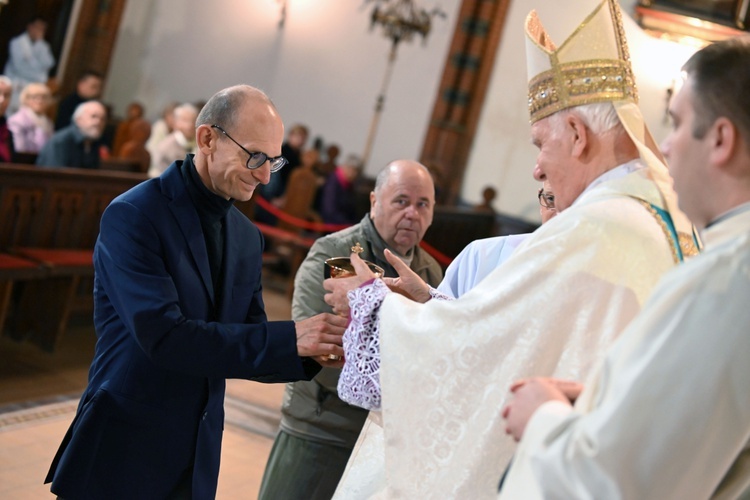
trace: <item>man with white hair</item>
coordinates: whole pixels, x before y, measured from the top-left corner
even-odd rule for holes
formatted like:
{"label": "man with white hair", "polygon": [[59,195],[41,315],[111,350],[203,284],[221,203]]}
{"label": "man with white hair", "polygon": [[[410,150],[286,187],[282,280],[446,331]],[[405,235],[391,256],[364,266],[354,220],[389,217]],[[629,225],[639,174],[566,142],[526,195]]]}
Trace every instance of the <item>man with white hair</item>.
{"label": "man with white hair", "polygon": [[100,159],[101,138],[106,122],[107,113],[105,107],[98,101],[86,101],[78,106],[73,115],[73,123],[55,133],[45,144],[37,157],[36,164],[42,166],[73,167],[91,169],[99,169]]}
{"label": "man with white hair", "polygon": [[162,141],[157,146],[152,157],[151,166],[147,174],[151,177],[156,177],[163,173],[172,162],[183,157],[187,154],[192,153],[195,146],[194,138],[196,125],[196,121],[199,111],[194,105],[187,103],[178,106],[173,110],[174,124],[174,130]]}
{"label": "man with white hair", "polygon": [[750,383],[747,354],[750,348],[748,298],[750,294],[750,127],[750,100],[745,92],[750,84],[750,37],[739,37],[715,43],[696,53],[684,66],[688,78],[669,106],[674,128],[662,146],[670,164],[681,206],[702,230],[706,248],[705,253],[667,274],[646,305],[609,352],[601,368],[572,406],[559,381],[538,378],[514,383],[514,400],[504,409],[509,432],[522,443],[502,490],[501,498],[620,498],[624,499],[747,498],[750,493],[750,444],[750,397],[747,388]]}
{"label": "man with white hair", "polygon": [[[357,277],[326,281],[327,300],[338,314],[351,310],[352,321],[345,335],[345,363],[338,392],[344,400],[378,411],[367,423],[336,494],[343,498],[363,498],[379,490],[387,497],[424,498],[495,498],[500,477],[515,449],[499,413],[508,396],[507,389],[514,380],[536,374],[582,380],[598,362],[607,348],[639,311],[658,280],[685,255],[695,252],[691,225],[677,207],[670,180],[640,113],[618,1],[602,0],[558,50],[533,12],[526,21],[529,98],[533,142],[539,150],[533,176],[539,181],[549,181],[558,215],[533,233],[514,253],[476,287],[456,301],[431,300],[421,305],[392,292],[353,255]],[[368,440],[369,429],[380,426],[381,444]]]}

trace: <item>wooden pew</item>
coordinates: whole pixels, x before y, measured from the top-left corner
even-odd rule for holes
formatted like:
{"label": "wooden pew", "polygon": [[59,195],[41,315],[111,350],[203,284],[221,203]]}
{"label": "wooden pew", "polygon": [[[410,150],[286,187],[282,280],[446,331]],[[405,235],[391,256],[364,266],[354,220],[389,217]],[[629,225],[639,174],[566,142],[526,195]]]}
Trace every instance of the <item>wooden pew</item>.
{"label": "wooden pew", "polygon": [[4,328],[5,322],[12,295],[14,282],[24,280],[40,279],[47,276],[47,271],[41,263],[6,253],[0,253],[0,333]]}
{"label": "wooden pew", "polygon": [[487,212],[476,211],[472,208],[448,206],[435,206],[432,224],[425,234],[424,240],[432,246],[450,258],[455,258],[468,244],[477,239],[492,237],[492,236],[532,232],[537,226],[521,220],[506,216]]}
{"label": "wooden pew", "polygon": [[[63,335],[71,312],[77,309],[92,310],[91,281],[93,274],[92,252],[98,233],[101,214],[113,198],[146,179],[146,175],[126,172],[64,168],[52,168],[0,163],[0,251],[37,263],[44,270],[42,275],[12,277],[11,281],[20,282],[19,299],[15,305],[11,335],[19,339],[30,338],[47,350],[53,350]],[[6,304],[0,312],[0,317],[5,317],[11,304]],[[81,288],[88,292],[80,296]]]}
{"label": "wooden pew", "polygon": [[100,163],[100,170],[110,170],[126,172],[146,173],[147,169],[144,170],[140,164],[136,161],[122,158],[113,157],[105,159],[102,159]]}

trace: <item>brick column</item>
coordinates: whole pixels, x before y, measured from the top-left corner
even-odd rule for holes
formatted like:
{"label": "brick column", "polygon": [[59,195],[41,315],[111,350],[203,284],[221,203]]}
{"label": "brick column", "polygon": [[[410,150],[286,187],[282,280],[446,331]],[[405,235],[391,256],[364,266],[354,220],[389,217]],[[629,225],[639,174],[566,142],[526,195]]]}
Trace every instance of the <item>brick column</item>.
{"label": "brick column", "polygon": [[92,70],[101,73],[106,78],[121,19],[127,0],[83,0],[77,25],[74,32],[69,35],[74,37],[68,58],[64,79],[60,84],[60,95],[66,95],[74,91],[77,78],[86,70]]}
{"label": "brick column", "polygon": [[468,158],[494,63],[510,0],[463,0],[430,122],[421,153],[421,160],[425,165],[437,167],[443,175],[439,181],[441,189],[439,203],[455,204],[458,199]]}

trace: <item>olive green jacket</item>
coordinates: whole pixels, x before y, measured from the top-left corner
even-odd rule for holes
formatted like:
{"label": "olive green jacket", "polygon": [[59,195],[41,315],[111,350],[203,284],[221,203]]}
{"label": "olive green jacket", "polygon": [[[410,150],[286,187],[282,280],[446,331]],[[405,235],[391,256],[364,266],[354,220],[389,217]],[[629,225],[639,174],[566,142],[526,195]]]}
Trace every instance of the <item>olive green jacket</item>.
{"label": "olive green jacket", "polygon": [[[336,389],[341,369],[323,368],[312,381],[302,381],[287,384],[283,400],[281,428],[292,435],[320,442],[352,448],[367,417],[367,410],[349,405],[338,398]],[[318,239],[313,245],[296,275],[292,307],[292,315],[295,322],[323,312],[331,312],[331,308],[324,301],[324,261],[330,257],[347,256],[351,255],[351,247],[358,243],[365,250],[359,255],[364,259],[372,262],[383,268],[387,277],[396,277],[397,273],[385,259],[384,252],[386,245],[376,230],[368,214],[356,225]],[[415,247],[410,267],[431,286],[436,287],[442,279],[442,269],[436,260],[419,247]]]}

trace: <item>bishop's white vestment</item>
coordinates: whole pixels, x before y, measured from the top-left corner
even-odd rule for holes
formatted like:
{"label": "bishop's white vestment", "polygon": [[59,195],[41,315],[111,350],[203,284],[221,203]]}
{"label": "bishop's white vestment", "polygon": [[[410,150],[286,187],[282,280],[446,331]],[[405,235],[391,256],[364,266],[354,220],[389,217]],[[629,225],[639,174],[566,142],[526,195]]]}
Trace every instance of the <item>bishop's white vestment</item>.
{"label": "bishop's white vestment", "polygon": [[[661,276],[675,265],[675,250],[663,221],[636,198],[663,210],[667,206],[648,169],[635,169],[632,163],[609,172],[593,184],[570,207],[534,232],[510,257],[475,288],[454,302],[433,300],[420,305],[394,293],[378,295],[385,287],[380,280],[351,292],[352,322],[344,337],[347,361],[339,383],[339,395],[350,403],[380,410],[367,422],[334,498],[448,498],[495,499],[500,478],[516,446],[505,433],[501,412],[513,381],[532,375],[546,375],[583,381],[614,340],[640,309]],[[674,193],[668,193],[669,206],[674,206]]]}
{"label": "bishop's white vestment", "polygon": [[504,499],[567,498],[586,499],[661,499],[750,498],[750,364],[747,359],[750,348],[750,204],[746,204],[713,223],[702,235],[706,247],[704,253],[667,274],[638,316],[609,351],[601,369],[587,386],[574,408],[556,401],[543,404],[530,419],[500,496]]}

